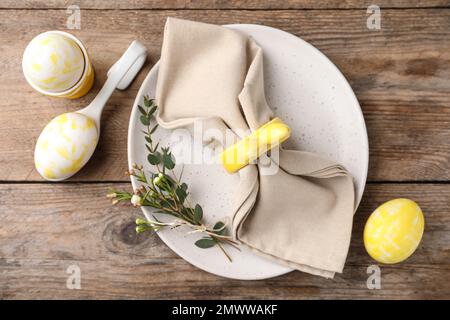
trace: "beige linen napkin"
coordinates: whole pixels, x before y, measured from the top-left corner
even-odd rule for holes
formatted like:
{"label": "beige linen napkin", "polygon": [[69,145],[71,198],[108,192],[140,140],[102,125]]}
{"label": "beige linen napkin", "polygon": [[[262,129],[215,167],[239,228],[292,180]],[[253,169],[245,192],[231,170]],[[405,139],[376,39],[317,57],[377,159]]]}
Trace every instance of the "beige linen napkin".
{"label": "beige linen napkin", "polygon": [[[350,240],[355,201],[352,176],[340,165],[309,152],[279,149],[279,171],[274,175],[262,175],[260,165],[248,165],[239,171],[240,180],[234,200],[235,208],[231,214],[231,229],[234,237],[251,248],[257,253],[281,263],[302,271],[330,278],[337,272],[342,272],[347,254]],[[251,38],[234,30],[214,25],[169,18],[166,23],[158,77],[156,99],[159,106],[158,123],[165,128],[175,128],[189,125],[198,120],[204,121],[205,125],[221,129],[229,128],[235,132],[254,130],[270,120],[274,116],[266,101],[264,93],[262,50]]]}

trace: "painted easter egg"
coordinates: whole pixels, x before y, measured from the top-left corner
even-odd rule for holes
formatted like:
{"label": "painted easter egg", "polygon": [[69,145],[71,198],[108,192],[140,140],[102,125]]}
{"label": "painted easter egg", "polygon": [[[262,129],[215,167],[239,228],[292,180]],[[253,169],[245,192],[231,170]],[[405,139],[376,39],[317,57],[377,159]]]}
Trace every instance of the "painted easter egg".
{"label": "painted easter egg", "polygon": [[67,90],[76,85],[83,75],[85,65],[84,56],[82,50],[74,40],[63,34],[52,32],[47,32],[37,36],[30,42],[26,48],[23,56],[22,65],[24,74],[27,80],[31,85],[48,92],[61,92]]}
{"label": "painted easter egg", "polygon": [[364,241],[365,247],[370,256],[377,261],[382,263],[391,264],[402,262],[412,255],[417,248],[421,240],[424,230],[424,217],[421,209],[416,202],[408,199],[394,199],[383,204],[376,209],[370,216],[366,223],[364,231]]}
{"label": "painted easter egg", "polygon": [[65,179],[71,176],[80,170],[90,158],[96,147],[98,140],[98,131],[94,121],[85,115],[74,112],[75,113],[65,113],[53,119],[43,130],[37,141],[35,151],[35,165],[40,175],[47,180],[56,181]]}

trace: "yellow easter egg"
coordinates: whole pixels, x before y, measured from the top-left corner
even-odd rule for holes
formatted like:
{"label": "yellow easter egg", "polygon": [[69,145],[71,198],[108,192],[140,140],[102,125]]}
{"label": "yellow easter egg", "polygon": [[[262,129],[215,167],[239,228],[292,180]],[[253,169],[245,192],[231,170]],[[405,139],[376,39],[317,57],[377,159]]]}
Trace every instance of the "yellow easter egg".
{"label": "yellow easter egg", "polygon": [[76,173],[88,162],[96,147],[98,139],[98,132],[94,121],[90,118],[84,115],[75,112],[73,113],[66,113],[56,117],[46,126],[37,140],[34,159],[36,168],[40,175],[48,180],[55,181],[66,179]]}
{"label": "yellow easter egg", "polygon": [[387,264],[392,264],[401,262],[405,260],[414,253],[420,242],[424,231],[424,217],[421,209],[416,202],[408,199],[394,199],[383,204],[376,209],[370,216],[366,223],[364,231],[364,242],[366,250],[372,258],[379,262]]}
{"label": "yellow easter egg", "polygon": [[63,34],[52,32],[46,32],[35,37],[27,46],[23,55],[22,66],[24,74],[30,85],[35,86],[42,90],[49,92],[61,92],[67,90],[76,85],[83,75],[85,65],[84,56],[82,50],[74,40]]}

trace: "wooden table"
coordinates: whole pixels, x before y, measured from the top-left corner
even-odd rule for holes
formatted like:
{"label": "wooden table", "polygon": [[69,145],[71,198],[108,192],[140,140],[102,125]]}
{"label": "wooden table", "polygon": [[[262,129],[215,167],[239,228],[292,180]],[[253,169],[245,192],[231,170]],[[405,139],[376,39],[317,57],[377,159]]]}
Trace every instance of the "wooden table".
{"label": "wooden table", "polygon": [[[2,0],[0,7],[0,298],[9,299],[35,298],[181,298],[194,299],[225,298],[274,299],[351,298],[450,298],[450,0],[415,1],[375,1],[337,0],[317,1],[197,0],[75,1],[50,0],[44,1]],[[256,23],[280,28],[301,37],[321,50],[340,68],[351,84],[361,104],[368,129],[370,146],[369,178],[362,203],[356,215],[351,246],[344,273],[328,280],[298,272],[263,281],[239,281],[220,278],[195,268],[177,256],[154,235],[135,235],[134,220],[141,212],[128,206],[112,206],[105,196],[109,187],[130,188],[129,179],[124,173],[127,168],[126,149],[127,129],[132,103],[145,76],[159,57],[164,23],[167,15],[218,24],[237,23]],[[49,183],[42,180],[33,166],[34,143],[45,124],[57,114],[78,109],[92,100],[105,80],[105,73],[133,39],[140,39],[148,49],[150,58],[144,69],[127,91],[114,93],[105,110],[101,140],[94,156],[83,171],[64,183]],[[73,101],[45,97],[37,93],[25,82],[21,69],[22,54],[27,43],[38,33],[55,29],[70,31],[85,42],[98,75],[94,89],[84,98]],[[368,266],[375,263],[365,252],[362,239],[363,226],[368,216],[381,202],[398,197],[407,197],[417,201],[425,212],[426,228],[422,242],[416,253],[403,264],[381,266],[381,290],[369,290],[366,285]],[[81,8],[81,30],[66,30],[68,4],[79,4]],[[381,30],[368,30],[366,7],[373,3],[381,6]],[[67,267],[75,264],[81,268],[81,290],[66,289]]]}

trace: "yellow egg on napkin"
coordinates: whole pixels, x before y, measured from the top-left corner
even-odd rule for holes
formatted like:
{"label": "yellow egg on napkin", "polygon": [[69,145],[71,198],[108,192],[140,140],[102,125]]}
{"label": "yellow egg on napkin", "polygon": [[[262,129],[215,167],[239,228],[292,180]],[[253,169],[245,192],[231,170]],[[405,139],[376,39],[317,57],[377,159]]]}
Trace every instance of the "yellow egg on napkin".
{"label": "yellow egg on napkin", "polygon": [[82,51],[78,44],[71,38],[61,33],[51,32],[46,32],[37,36],[29,43],[24,52],[22,64],[24,74],[28,82],[34,87],[49,92],[61,92],[69,89],[76,85],[83,75],[85,64],[84,56]]}
{"label": "yellow egg on napkin", "polygon": [[35,152],[35,165],[38,171],[45,179],[54,181],[66,179],[74,174],[88,162],[96,147],[98,139],[98,131],[94,121],[90,118],[80,113],[72,112],[74,113],[66,113],[56,117],[46,126],[37,140]]}
{"label": "yellow egg on napkin", "polygon": [[370,216],[365,226],[364,233],[364,242],[366,250],[372,258],[379,262],[387,264],[392,264],[401,262],[405,260],[414,253],[420,242],[424,231],[424,217],[421,208],[414,201],[407,199],[394,199],[383,204],[376,209]]}

